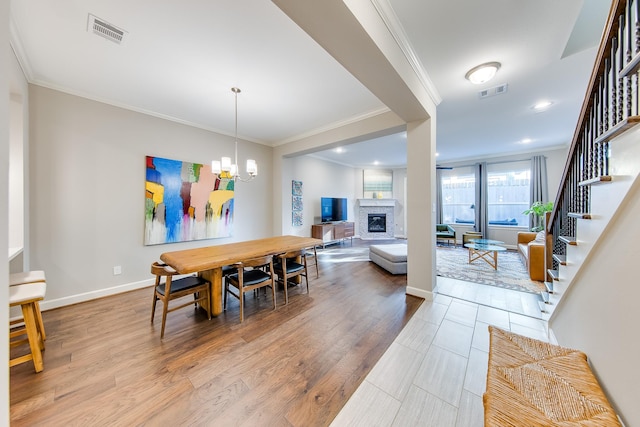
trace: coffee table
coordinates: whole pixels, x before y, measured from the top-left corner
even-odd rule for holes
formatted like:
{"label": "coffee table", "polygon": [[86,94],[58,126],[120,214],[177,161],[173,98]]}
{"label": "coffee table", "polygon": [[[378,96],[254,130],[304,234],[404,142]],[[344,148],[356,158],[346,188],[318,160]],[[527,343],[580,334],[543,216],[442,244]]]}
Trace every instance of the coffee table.
{"label": "coffee table", "polygon": [[482,259],[496,270],[497,270],[498,260],[498,252],[502,252],[507,250],[507,248],[495,244],[479,243],[477,241],[473,243],[468,243],[463,246],[469,249],[469,264],[478,259]]}
{"label": "coffee table", "polygon": [[500,245],[505,243],[503,241],[487,239],[477,238],[479,239],[470,239],[469,241],[472,243],[490,245]]}

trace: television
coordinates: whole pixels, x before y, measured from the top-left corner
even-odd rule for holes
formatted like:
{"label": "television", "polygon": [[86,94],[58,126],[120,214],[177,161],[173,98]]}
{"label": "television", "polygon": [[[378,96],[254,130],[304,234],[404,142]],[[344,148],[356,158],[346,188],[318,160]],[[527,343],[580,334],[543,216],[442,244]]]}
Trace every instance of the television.
{"label": "television", "polygon": [[347,198],[337,198],[321,197],[321,222],[346,221],[347,219]]}

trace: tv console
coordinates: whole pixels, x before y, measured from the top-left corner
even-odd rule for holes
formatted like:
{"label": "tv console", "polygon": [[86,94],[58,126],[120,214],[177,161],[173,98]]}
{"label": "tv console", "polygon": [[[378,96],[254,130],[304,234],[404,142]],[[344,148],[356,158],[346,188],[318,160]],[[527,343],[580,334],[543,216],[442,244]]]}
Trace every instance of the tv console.
{"label": "tv console", "polygon": [[311,237],[323,240],[323,249],[327,244],[340,243],[347,239],[353,240],[355,227],[353,222],[335,222],[331,223],[325,223],[315,224],[311,226]]}

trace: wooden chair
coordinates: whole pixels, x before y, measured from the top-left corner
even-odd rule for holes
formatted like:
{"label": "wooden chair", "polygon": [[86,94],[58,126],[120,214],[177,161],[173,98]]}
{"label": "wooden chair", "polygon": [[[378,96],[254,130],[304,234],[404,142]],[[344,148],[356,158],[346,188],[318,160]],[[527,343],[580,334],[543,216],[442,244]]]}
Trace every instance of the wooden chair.
{"label": "wooden chair", "polygon": [[[46,280],[44,271],[39,270],[15,273],[10,274],[9,285],[12,286],[35,283],[45,283],[46,287]],[[42,339],[46,341],[46,336],[40,308],[39,301],[35,301],[35,315],[42,335]]]}
{"label": "wooden chair", "polygon": [[[152,305],[151,324],[154,320],[156,302],[159,300],[163,302],[163,308],[161,334],[161,340],[164,335],[167,313],[184,307],[193,303],[191,301],[169,308],[169,301],[193,294],[195,302],[206,309],[208,317],[211,320],[210,301],[210,283],[201,277],[194,276],[190,276],[174,280],[171,278],[178,273],[167,265],[162,263],[154,262],[151,267],[151,273],[156,276]],[[165,277],[165,282],[161,283],[162,277]]]}
{"label": "wooden chair", "polygon": [[309,294],[308,273],[306,255],[306,250],[298,250],[285,253],[278,256],[278,260],[275,266],[275,270],[278,277],[278,281],[283,283],[285,299],[285,304],[288,304],[288,286],[290,283],[298,285],[298,283],[291,280],[290,279],[301,276],[305,278],[307,291]]}
{"label": "wooden chair", "polygon": [[[10,331],[9,335],[10,339],[10,347],[15,347],[28,342],[30,349],[28,354],[13,358],[9,360],[9,367],[14,366],[32,360],[36,372],[40,372],[44,369],[42,354],[44,350],[43,330],[37,319],[37,314],[36,303],[44,299],[46,291],[46,282],[33,283],[11,286],[9,289],[9,307],[20,306],[22,310],[24,322],[24,326],[18,328]],[[28,337],[17,340],[11,339],[25,335]]]}
{"label": "wooden chair", "polygon": [[[244,294],[249,291],[265,287],[270,286],[272,290],[273,305],[274,311],[276,308],[276,298],[274,277],[273,260],[273,256],[266,256],[247,260],[233,264],[238,272],[227,275],[225,283],[224,298],[224,308],[226,311],[227,303],[227,296],[230,294],[239,299],[240,307],[240,322],[243,322],[244,314]],[[237,288],[237,294],[232,290],[231,286]]]}
{"label": "wooden chair", "polygon": [[[308,248],[305,252],[305,258],[307,261],[307,266],[310,267],[315,266],[316,274],[316,279],[319,278],[319,268],[318,263],[316,246],[311,247],[313,248]],[[312,259],[313,263],[308,262]]]}

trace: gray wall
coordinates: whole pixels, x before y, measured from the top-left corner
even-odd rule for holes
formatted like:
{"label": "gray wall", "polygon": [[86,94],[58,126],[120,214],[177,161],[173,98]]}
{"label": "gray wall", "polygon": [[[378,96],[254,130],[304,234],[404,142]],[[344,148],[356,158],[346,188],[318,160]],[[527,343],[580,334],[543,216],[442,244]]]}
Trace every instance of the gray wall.
{"label": "gray wall", "polygon": [[[233,155],[233,138],[33,85],[30,89],[30,249],[30,269],[45,269],[48,280],[47,298],[42,308],[62,305],[146,285],[150,278],[149,265],[164,252],[272,236],[271,164],[272,148],[241,141],[239,151],[258,160],[260,174],[254,182],[236,184],[234,237],[230,238],[152,246],[143,246],[145,157],[149,155],[205,164],[224,155]],[[122,275],[114,276],[112,268],[117,265],[122,266]],[[242,155],[238,163],[245,164]]]}

